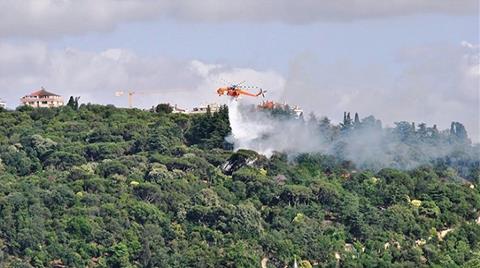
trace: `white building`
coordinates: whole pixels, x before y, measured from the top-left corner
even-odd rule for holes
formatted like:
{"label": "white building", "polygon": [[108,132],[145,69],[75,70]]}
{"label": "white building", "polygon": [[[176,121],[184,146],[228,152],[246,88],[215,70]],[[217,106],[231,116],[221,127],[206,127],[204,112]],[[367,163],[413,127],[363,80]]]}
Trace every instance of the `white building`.
{"label": "white building", "polygon": [[6,109],[6,102],[1,99],[0,100],[0,108]]}
{"label": "white building", "polygon": [[210,108],[211,113],[214,113],[219,111],[221,106],[215,103],[214,103],[212,104],[205,105],[203,106],[195,107],[188,113],[193,114],[200,114],[207,113],[208,108]]}
{"label": "white building", "polygon": [[64,104],[63,98],[61,96],[47,91],[42,87],[40,90],[31,93],[21,98],[21,104],[37,108],[43,107],[44,108],[56,107],[63,106]]}
{"label": "white building", "polygon": [[180,113],[184,114],[188,113],[187,109],[185,109],[179,108],[176,104],[173,106],[172,113]]}

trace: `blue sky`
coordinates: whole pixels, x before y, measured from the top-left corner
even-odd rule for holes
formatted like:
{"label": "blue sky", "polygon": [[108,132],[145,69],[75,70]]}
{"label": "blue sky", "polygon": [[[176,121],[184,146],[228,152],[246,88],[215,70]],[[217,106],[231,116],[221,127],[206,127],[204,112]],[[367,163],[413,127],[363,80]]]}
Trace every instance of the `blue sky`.
{"label": "blue sky", "polygon": [[202,103],[226,101],[215,96],[215,88],[222,85],[221,80],[242,81],[269,89],[269,99],[301,105],[307,111],[339,120],[345,111],[360,112],[361,117],[373,114],[388,124],[401,120],[424,122],[447,128],[452,120],[464,122],[475,141],[480,140],[479,121],[479,22],[477,1],[419,1],[397,0],[386,3],[372,0],[302,1],[271,0],[234,2],[217,0],[198,1],[92,0],[77,1],[65,0],[28,0],[22,1],[0,0],[0,96],[13,108],[17,105],[19,97],[41,86],[64,95],[80,95],[85,102],[110,103],[125,107],[126,100],[113,97],[118,89],[131,89],[156,92],[155,96],[137,97],[137,107],[149,107],[159,102],[168,102],[190,107]]}
{"label": "blue sky", "polygon": [[202,22],[198,23],[182,22],[171,19],[163,19],[151,21],[122,23],[111,32],[88,33],[77,36],[67,36],[47,41],[51,47],[60,49],[71,47],[91,51],[101,51],[114,47],[131,50],[142,56],[166,56],[182,59],[196,59],[212,62],[226,63],[237,66],[268,68],[285,71],[292,56],[307,52],[317,54],[325,63],[346,59],[363,64],[373,61],[377,61],[394,64],[397,53],[405,48],[420,46],[444,44],[457,45],[463,41],[478,44],[478,16],[414,15],[380,19],[372,19],[350,22],[319,22],[308,24],[287,24],[279,22],[255,23],[237,22],[215,23]]}

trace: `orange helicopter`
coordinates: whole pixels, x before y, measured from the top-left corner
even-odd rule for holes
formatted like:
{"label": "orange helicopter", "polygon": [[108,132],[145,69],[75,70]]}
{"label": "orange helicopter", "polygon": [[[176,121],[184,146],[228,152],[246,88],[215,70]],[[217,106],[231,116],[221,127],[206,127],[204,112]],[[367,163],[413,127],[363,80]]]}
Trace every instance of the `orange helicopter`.
{"label": "orange helicopter", "polygon": [[[232,97],[232,98],[236,99],[242,95],[256,97],[260,96],[265,97],[265,93],[267,92],[260,88],[256,87],[250,87],[242,86],[242,84],[246,82],[244,80],[243,82],[236,84],[232,84],[231,86],[218,88],[217,93],[221,96],[225,94]],[[243,90],[249,88],[258,88],[259,92],[255,94],[256,93],[251,93],[247,91]]]}

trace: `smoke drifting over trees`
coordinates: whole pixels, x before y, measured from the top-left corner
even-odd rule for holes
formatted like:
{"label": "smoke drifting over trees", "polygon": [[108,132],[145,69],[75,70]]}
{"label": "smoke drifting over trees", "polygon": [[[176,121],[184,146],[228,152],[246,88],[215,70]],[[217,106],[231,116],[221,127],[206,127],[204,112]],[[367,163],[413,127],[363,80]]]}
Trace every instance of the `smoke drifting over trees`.
{"label": "smoke drifting over trees", "polygon": [[352,117],[350,113],[345,113],[343,122],[337,125],[332,124],[328,118],[317,118],[313,113],[305,118],[296,116],[288,111],[273,110],[261,111],[254,107],[242,105],[233,101],[229,106],[230,110],[229,117],[232,129],[232,135],[226,139],[234,144],[235,149],[250,149],[269,156],[276,152],[285,153],[292,156],[304,153],[317,153],[333,155],[352,162],[359,168],[370,168],[375,170],[386,167],[409,169],[425,164],[448,162],[448,164],[462,166],[458,168],[459,172],[468,177],[473,176],[471,167],[478,171],[479,159],[479,146],[472,144],[463,125],[458,122],[452,122],[451,129],[447,130],[439,130],[436,125],[428,126],[424,123],[417,124],[403,121],[395,123],[395,127],[382,127],[381,121],[372,116],[361,118],[357,113]]}

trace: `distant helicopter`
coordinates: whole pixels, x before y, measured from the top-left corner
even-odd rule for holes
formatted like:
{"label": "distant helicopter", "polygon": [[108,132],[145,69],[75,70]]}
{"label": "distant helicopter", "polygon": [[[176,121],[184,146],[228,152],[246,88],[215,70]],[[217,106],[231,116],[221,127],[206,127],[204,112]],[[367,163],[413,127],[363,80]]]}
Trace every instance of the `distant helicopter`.
{"label": "distant helicopter", "polygon": [[[247,81],[243,81],[237,84],[231,84],[230,86],[226,87],[222,87],[217,89],[217,93],[221,96],[225,94],[232,97],[232,98],[237,99],[242,95],[256,97],[260,96],[265,97],[265,95],[266,91],[258,87],[253,87],[243,86],[243,84]],[[256,93],[251,93],[247,91],[243,90],[244,89],[249,89],[251,88],[258,88],[259,92],[255,94]]]}

